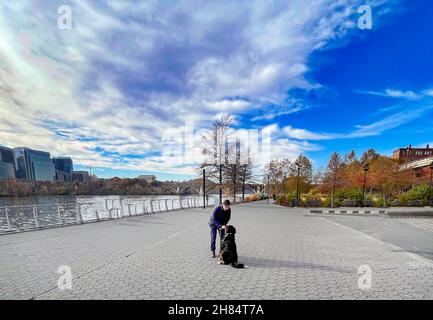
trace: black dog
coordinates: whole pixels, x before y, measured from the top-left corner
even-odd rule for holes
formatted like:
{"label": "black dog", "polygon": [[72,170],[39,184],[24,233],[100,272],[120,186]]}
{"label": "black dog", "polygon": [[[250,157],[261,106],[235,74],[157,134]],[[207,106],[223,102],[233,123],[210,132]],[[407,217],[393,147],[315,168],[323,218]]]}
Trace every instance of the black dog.
{"label": "black dog", "polygon": [[220,264],[230,265],[236,268],[245,268],[244,264],[238,263],[238,257],[235,239],[236,230],[235,227],[231,225],[227,227],[225,236],[221,243],[220,254],[220,258],[221,260]]}

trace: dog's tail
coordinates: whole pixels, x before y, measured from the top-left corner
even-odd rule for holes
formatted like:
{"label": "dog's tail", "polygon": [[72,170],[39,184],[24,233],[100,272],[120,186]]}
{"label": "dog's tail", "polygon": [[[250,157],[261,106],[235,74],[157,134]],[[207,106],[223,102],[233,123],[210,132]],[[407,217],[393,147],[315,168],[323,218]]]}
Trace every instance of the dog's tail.
{"label": "dog's tail", "polygon": [[231,266],[235,268],[245,268],[245,266],[246,265],[235,262],[232,262],[234,263],[231,263]]}

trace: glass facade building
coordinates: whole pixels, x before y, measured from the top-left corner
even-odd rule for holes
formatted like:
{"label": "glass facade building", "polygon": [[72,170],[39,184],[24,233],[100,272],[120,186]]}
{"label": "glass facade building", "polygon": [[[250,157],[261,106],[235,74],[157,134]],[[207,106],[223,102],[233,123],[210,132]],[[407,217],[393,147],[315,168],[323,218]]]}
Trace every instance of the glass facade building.
{"label": "glass facade building", "polygon": [[55,175],[55,170],[53,162],[50,156],[50,153],[42,151],[34,150],[26,148],[18,148],[14,150],[16,154],[17,172],[17,177],[24,180],[29,182],[36,181],[54,181]]}
{"label": "glass facade building", "polygon": [[55,169],[55,175],[56,181],[65,182],[72,182],[73,162],[71,158],[62,157],[58,157],[52,159]]}
{"label": "glass facade building", "polygon": [[14,179],[15,177],[15,160],[14,151],[11,149],[4,147],[0,146],[0,180]]}

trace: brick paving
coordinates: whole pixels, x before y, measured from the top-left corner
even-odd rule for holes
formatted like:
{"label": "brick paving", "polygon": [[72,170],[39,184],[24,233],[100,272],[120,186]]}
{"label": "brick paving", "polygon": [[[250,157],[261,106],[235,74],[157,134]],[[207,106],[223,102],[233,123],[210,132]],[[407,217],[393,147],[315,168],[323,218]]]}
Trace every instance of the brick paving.
{"label": "brick paving", "polygon": [[[238,228],[237,240],[240,262],[247,265],[249,269],[237,269],[217,264],[217,260],[210,258],[208,221],[212,209],[195,209],[54,229],[0,236],[0,299],[433,299],[433,262],[424,258],[322,217],[308,215],[308,210],[279,207],[262,201],[233,206],[231,223]],[[56,286],[60,275],[57,271],[61,265],[70,266],[72,271],[72,289],[61,290]],[[372,271],[371,289],[360,289],[358,267],[367,265]]]}

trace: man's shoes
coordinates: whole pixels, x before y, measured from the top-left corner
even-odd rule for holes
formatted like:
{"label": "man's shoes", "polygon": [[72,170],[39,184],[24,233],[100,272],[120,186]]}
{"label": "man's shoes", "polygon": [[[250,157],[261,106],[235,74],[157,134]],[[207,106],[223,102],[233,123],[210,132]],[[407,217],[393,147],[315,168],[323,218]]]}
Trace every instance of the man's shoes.
{"label": "man's shoes", "polygon": [[212,255],[211,258],[215,258],[216,257],[215,252],[216,251],[212,251]]}

